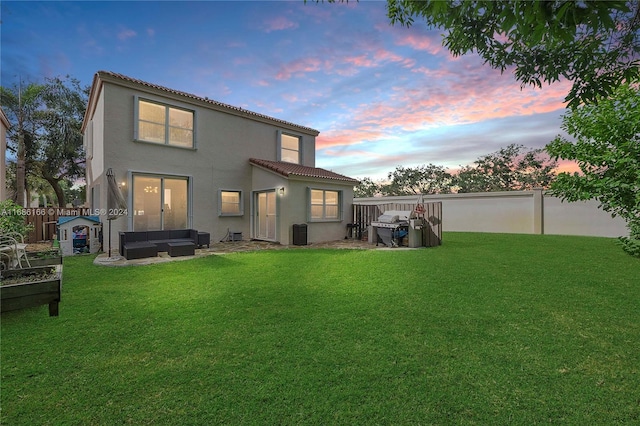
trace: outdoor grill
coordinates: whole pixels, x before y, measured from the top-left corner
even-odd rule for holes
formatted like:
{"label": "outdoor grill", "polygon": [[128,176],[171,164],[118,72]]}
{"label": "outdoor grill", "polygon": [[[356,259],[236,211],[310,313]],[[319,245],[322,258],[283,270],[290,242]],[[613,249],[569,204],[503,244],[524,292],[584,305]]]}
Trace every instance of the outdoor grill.
{"label": "outdoor grill", "polygon": [[386,246],[395,247],[401,245],[402,239],[407,236],[409,229],[409,222],[412,217],[413,211],[409,210],[404,211],[394,210],[388,210],[378,217],[378,220],[371,223],[372,227],[376,230],[378,236]]}

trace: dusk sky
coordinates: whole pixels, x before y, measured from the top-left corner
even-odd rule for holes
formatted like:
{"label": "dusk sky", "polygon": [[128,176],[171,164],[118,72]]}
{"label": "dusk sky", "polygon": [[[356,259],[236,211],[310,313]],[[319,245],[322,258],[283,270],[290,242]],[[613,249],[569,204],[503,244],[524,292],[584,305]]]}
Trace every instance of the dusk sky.
{"label": "dusk sky", "polygon": [[441,31],[432,30],[418,22],[412,27],[391,26],[386,15],[386,1],[372,1],[344,4],[320,4],[298,1],[102,2],[27,2],[1,1],[1,85],[7,87],[19,82],[41,82],[47,77],[71,75],[88,86],[97,70],[106,70],[258,112],[319,130],[315,165],[356,178],[382,179],[398,165],[410,167],[431,163],[455,169],[514,142],[532,148],[543,147],[560,132],[561,116],[570,84],[563,82],[537,89],[520,86],[509,71],[502,75],[484,64],[476,54],[455,58],[441,45]]}

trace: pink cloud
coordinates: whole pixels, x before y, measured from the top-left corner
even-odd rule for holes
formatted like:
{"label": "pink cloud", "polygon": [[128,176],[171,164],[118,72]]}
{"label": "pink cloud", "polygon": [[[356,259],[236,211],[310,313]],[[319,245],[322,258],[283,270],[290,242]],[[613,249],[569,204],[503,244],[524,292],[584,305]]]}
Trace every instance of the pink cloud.
{"label": "pink cloud", "polygon": [[300,100],[298,96],[297,96],[293,94],[285,93],[281,95],[284,100],[288,102],[293,103],[297,102]]}
{"label": "pink cloud", "polygon": [[365,53],[357,56],[340,56],[340,54],[331,55],[331,54],[326,55],[321,59],[317,57],[312,57],[300,58],[285,64],[281,65],[275,76],[276,80],[287,80],[293,77],[300,77],[309,72],[323,71],[328,74],[336,74],[342,76],[352,76],[358,74],[360,68],[374,68],[381,67],[388,63],[396,63],[405,68],[412,68],[415,64],[415,60],[411,58],[406,58],[402,56],[381,48],[377,48],[369,53]]}
{"label": "pink cloud", "polygon": [[419,77],[410,87],[396,86],[381,99],[361,104],[351,111],[350,116],[342,119],[349,127],[333,129],[318,137],[319,148],[356,145],[365,141],[391,140],[400,132],[415,132],[437,127],[470,124],[509,117],[522,117],[562,110],[565,106],[563,100],[570,87],[569,82],[562,82],[539,89],[526,87],[521,90],[520,83],[506,76],[501,76],[500,72],[479,64],[479,59],[464,59],[433,72],[428,69],[417,70],[425,77]]}
{"label": "pink cloud", "polygon": [[293,76],[303,74],[309,72],[314,72],[320,70],[324,62],[317,58],[313,57],[309,57],[307,58],[302,58],[291,62],[282,66],[278,72],[275,77],[278,80],[288,80]]}
{"label": "pink cloud", "polygon": [[322,132],[316,139],[316,145],[318,149],[324,149],[332,147],[348,146],[360,144],[368,140],[378,140],[385,134],[379,130],[367,129],[363,127],[354,128],[350,129],[330,130],[326,132]]}
{"label": "pink cloud", "polygon": [[293,29],[298,28],[299,24],[292,21],[282,16],[278,16],[265,21],[264,26],[264,31],[268,33],[274,31],[279,31]]}
{"label": "pink cloud", "polygon": [[326,156],[337,157],[343,157],[355,158],[353,157],[372,159],[385,160],[389,159],[387,154],[382,154],[364,150],[350,150],[347,152],[341,150],[325,149],[322,154]]}
{"label": "pink cloud", "polygon": [[409,46],[415,50],[424,51],[433,55],[437,55],[443,51],[443,49],[439,35],[437,39],[434,35],[423,35],[411,33],[408,33],[397,39],[396,44]]}
{"label": "pink cloud", "polygon": [[384,49],[379,49],[375,51],[374,57],[378,63],[383,62],[395,62],[399,63],[404,67],[412,68],[415,64],[415,60],[411,58],[407,58]]}
{"label": "pink cloud", "polygon": [[353,65],[357,67],[370,67],[374,66],[375,62],[370,58],[366,55],[364,54],[359,56],[345,57],[343,62]]}

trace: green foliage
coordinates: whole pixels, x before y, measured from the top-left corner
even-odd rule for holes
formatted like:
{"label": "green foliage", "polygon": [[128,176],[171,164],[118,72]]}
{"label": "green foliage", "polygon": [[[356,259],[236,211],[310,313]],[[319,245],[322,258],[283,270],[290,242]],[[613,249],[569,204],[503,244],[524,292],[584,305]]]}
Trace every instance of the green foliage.
{"label": "green foliage", "polygon": [[92,256],[65,257],[60,317],[49,318],[46,306],[1,314],[1,400],[3,425],[325,425],[533,425],[541,423],[575,425],[636,424],[639,417],[638,386],[640,307],[640,262],[620,252],[612,239],[539,235],[445,233],[442,247],[407,251],[286,249],[227,255],[155,265],[117,268],[94,265]]}
{"label": "green foliage", "polygon": [[630,233],[629,237],[620,237],[619,240],[620,244],[625,252],[635,257],[640,257],[640,220],[633,220],[629,222],[628,226]]}
{"label": "green foliage", "polygon": [[596,1],[562,1],[424,0],[388,0],[388,15],[392,22],[408,26],[418,17],[423,18],[429,26],[445,29],[443,44],[456,56],[475,51],[492,67],[505,72],[513,67],[515,78],[524,85],[542,86],[543,82],[551,83],[565,78],[574,84],[566,99],[571,107],[595,101],[598,97],[608,95],[621,83],[632,81],[640,75],[640,62],[637,57],[640,47],[640,2],[628,0]]}
{"label": "green foliage", "polygon": [[68,77],[64,79],[58,78],[46,79],[46,90],[43,97],[44,102],[43,107],[39,114],[43,130],[40,141],[40,149],[36,158],[39,175],[49,183],[55,192],[60,206],[65,206],[66,199],[62,182],[71,181],[84,176],[84,163],[83,140],[81,129],[83,119],[88,99],[88,87],[81,88],[79,80]]}
{"label": "green foliage", "polygon": [[384,195],[395,195],[434,194],[451,193],[452,176],[443,167],[432,164],[428,164],[412,168],[410,167],[397,166],[395,170],[387,175],[391,182],[381,188]]}
{"label": "green foliage", "polygon": [[547,188],[555,178],[554,171],[557,165],[555,161],[551,161],[543,155],[543,149],[527,149],[522,145],[512,144],[494,153],[480,157],[475,161],[473,166],[463,166],[454,179],[454,183],[458,188],[458,193],[500,191],[529,190],[536,188]]}
{"label": "green foliage", "polygon": [[19,205],[27,206],[24,196],[27,186],[27,174],[33,170],[32,158],[37,154],[37,138],[40,131],[39,121],[37,119],[37,112],[42,103],[42,95],[44,91],[44,85],[32,83],[23,87],[21,83],[10,88],[0,87],[0,103],[9,120],[10,124],[7,134],[7,149],[16,153],[16,200]]}
{"label": "green foliage", "polygon": [[570,138],[559,136],[546,147],[547,152],[556,159],[572,160],[578,163],[581,173],[561,173],[552,185],[552,192],[564,199],[570,201],[597,199],[604,210],[626,219],[632,231],[631,240],[626,243],[630,247],[639,242],[638,226],[640,222],[640,91],[637,85],[623,85],[616,90],[610,98],[599,98],[597,104],[587,105],[569,111],[564,115],[562,128],[567,132]]}
{"label": "green foliage", "polygon": [[381,193],[381,188],[382,184],[374,182],[368,177],[364,177],[366,178],[361,179],[359,184],[354,187],[354,197],[358,198],[362,198],[373,197]]}
{"label": "green foliage", "polygon": [[455,189],[458,193],[501,191],[528,190],[535,188],[548,188],[555,177],[556,162],[543,155],[543,149],[528,149],[522,145],[512,144],[494,153],[482,156],[475,161],[473,166],[463,166],[457,174],[450,174],[444,167],[432,164],[415,167],[405,167],[399,166],[392,172],[388,174],[389,183],[374,182],[369,178],[362,179],[360,185],[354,188],[354,197],[372,197],[378,194],[393,196],[425,194],[443,194],[450,193]]}
{"label": "green foliage", "polygon": [[33,229],[33,225],[27,225],[25,220],[24,211],[22,207],[10,200],[5,200],[0,202],[0,234],[4,232],[16,232],[22,235],[26,238]]}
{"label": "green foliage", "polygon": [[15,183],[19,204],[27,204],[20,199],[25,189],[38,189],[28,185],[35,180],[28,181],[30,176],[47,182],[55,194],[59,205],[65,206],[65,195],[61,182],[74,180],[84,175],[84,154],[82,150],[82,135],[80,130],[88,97],[88,88],[82,88],[78,80],[67,76],[64,80],[58,77],[46,79],[44,84],[32,83],[24,86],[0,87],[0,99],[11,125],[8,134],[8,149],[16,153],[17,161],[16,178],[7,180]]}

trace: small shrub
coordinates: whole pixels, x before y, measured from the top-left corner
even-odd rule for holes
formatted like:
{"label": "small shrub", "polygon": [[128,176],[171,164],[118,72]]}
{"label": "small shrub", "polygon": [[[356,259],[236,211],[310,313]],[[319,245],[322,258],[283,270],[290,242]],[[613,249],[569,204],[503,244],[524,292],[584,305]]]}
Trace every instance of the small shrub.
{"label": "small shrub", "polygon": [[16,232],[26,237],[33,229],[33,225],[27,225],[25,220],[24,209],[9,199],[4,201],[0,202],[0,233],[9,232]]}

